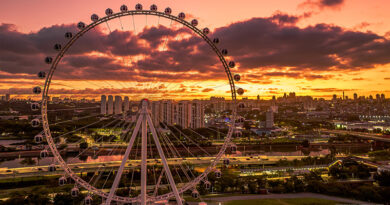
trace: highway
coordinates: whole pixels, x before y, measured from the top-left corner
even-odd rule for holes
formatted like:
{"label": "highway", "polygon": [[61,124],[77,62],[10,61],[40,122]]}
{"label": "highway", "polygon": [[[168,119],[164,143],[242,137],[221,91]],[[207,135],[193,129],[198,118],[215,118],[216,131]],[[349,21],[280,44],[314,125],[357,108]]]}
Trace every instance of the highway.
{"label": "highway", "polygon": [[383,137],[383,135],[382,134],[368,133],[358,132],[354,131],[342,130],[332,130],[322,129],[321,132],[333,134],[349,134],[358,137],[366,139],[375,140],[385,142],[390,142],[390,138]]}
{"label": "highway", "polygon": [[[7,167],[0,168],[0,179],[23,177],[43,176],[50,175],[63,175],[63,171],[57,164],[57,170],[53,172],[48,171],[48,166],[36,166],[32,167],[12,168],[5,168]],[[229,157],[230,161],[230,164],[235,165],[255,164],[262,165],[273,165],[281,159],[288,160],[301,159],[307,156],[271,156],[259,155],[250,157],[246,156],[237,156]],[[109,171],[113,170],[116,171],[119,167],[121,161],[110,161],[106,162],[80,163],[71,164],[69,165],[75,173],[83,173],[101,171]],[[200,167],[209,165],[213,157],[200,157],[196,158],[168,158],[168,164],[172,165],[179,164],[187,163],[197,165]],[[126,165],[125,170],[131,169],[140,165],[140,160],[129,160]],[[156,165],[161,166],[161,160],[157,159],[148,159],[148,165]],[[222,161],[219,162],[222,164]],[[222,156],[222,160],[224,159]]]}

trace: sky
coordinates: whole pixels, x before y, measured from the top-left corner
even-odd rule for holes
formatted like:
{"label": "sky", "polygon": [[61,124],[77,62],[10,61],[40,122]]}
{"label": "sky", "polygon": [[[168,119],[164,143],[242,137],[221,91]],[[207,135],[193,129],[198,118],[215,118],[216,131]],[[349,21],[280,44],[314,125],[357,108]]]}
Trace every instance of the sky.
{"label": "sky", "polygon": [[[299,95],[310,95],[316,97],[329,98],[334,94],[341,96],[343,91],[350,97],[355,93],[368,96],[383,93],[390,97],[390,75],[387,71],[390,67],[390,31],[390,2],[385,0],[368,1],[364,0],[226,0],[222,1],[199,0],[195,1],[181,0],[142,0],[138,1],[108,0],[69,0],[65,1],[51,0],[2,0],[0,11],[0,94],[10,93],[18,97],[32,97],[32,87],[43,86],[44,80],[36,78],[36,73],[40,71],[48,72],[50,66],[44,63],[45,56],[55,57],[57,53],[53,48],[54,44],[59,43],[64,46],[67,41],[64,37],[65,32],[78,32],[76,24],[80,21],[90,24],[90,15],[95,13],[102,17],[106,8],[111,8],[117,13],[122,3],[133,9],[136,3],[141,3],[146,10],[154,2],[160,11],[169,6],[175,16],[180,12],[186,12],[186,20],[198,19],[199,23],[198,28],[208,27],[211,31],[209,38],[218,37],[221,42],[217,47],[229,49],[227,60],[236,62],[236,67],[231,69],[233,74],[241,74],[242,80],[235,85],[245,90],[243,97],[255,98],[258,94],[262,99],[270,99],[273,95],[280,96],[285,92],[295,92]],[[191,31],[166,19],[140,16],[134,17],[127,16],[102,24],[91,30],[76,42],[62,60],[55,71],[49,93],[53,96],[96,98],[102,94],[128,95],[134,98],[146,97],[153,98],[206,98],[212,96],[229,96],[229,87],[226,75],[217,57],[205,43]]]}

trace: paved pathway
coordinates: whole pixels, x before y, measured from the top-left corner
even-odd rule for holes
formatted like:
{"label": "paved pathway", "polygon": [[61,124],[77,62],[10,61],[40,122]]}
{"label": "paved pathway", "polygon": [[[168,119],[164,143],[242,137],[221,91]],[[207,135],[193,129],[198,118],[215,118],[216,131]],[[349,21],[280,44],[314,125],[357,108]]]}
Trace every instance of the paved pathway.
{"label": "paved pathway", "polygon": [[[203,198],[203,200],[207,201],[211,199],[212,203],[208,203],[208,205],[220,204],[217,202],[224,202],[237,200],[241,200],[262,199],[279,199],[300,198],[315,198],[329,200],[337,201],[346,204],[360,204],[358,205],[367,204],[374,204],[372,203],[366,202],[350,199],[338,197],[319,194],[313,193],[297,193],[293,194],[279,194],[257,195],[245,195],[239,196],[241,195],[226,197],[221,197]],[[199,203],[197,203],[191,202],[190,205],[194,205]]]}

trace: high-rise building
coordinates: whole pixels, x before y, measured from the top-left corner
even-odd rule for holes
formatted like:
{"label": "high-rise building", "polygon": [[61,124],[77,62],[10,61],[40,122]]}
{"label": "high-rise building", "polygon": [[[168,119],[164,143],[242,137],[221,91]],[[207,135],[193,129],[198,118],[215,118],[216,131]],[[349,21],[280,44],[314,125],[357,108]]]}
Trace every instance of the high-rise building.
{"label": "high-rise building", "polygon": [[163,100],[161,103],[161,117],[160,121],[164,122],[166,124],[171,125],[175,122],[174,111],[174,102],[171,100]]}
{"label": "high-rise building", "polygon": [[379,93],[377,94],[376,95],[376,100],[380,100],[381,98]]}
{"label": "high-rise building", "polygon": [[273,128],[274,126],[274,114],[272,110],[270,110],[266,112],[266,122],[265,124],[266,128]]}
{"label": "high-rise building", "polygon": [[354,93],[354,100],[357,100],[358,98],[358,97],[357,93]]}
{"label": "high-rise building", "polygon": [[337,100],[337,95],[335,93],[333,96],[333,100]]}
{"label": "high-rise building", "polygon": [[10,100],[10,94],[5,94],[5,100],[8,101]]}
{"label": "high-rise building", "polygon": [[185,129],[190,127],[191,120],[192,120],[191,116],[192,112],[191,113],[192,107],[192,105],[190,101],[179,101],[177,107],[177,124],[181,126],[181,127]]}
{"label": "high-rise building", "polygon": [[151,104],[151,117],[155,126],[158,126],[161,121],[162,117],[161,112],[161,101],[153,101]]}
{"label": "high-rise building", "polygon": [[213,111],[218,112],[216,113],[222,112],[228,109],[227,104],[227,102],[226,102],[224,97],[210,97],[210,103],[213,110]]}
{"label": "high-rise building", "polygon": [[381,99],[384,100],[386,99],[385,96],[386,95],[382,93],[381,95]]}
{"label": "high-rise building", "polygon": [[102,95],[101,98],[101,114],[105,115],[106,113],[107,115],[107,100],[105,95]]}
{"label": "high-rise building", "polygon": [[129,104],[130,106],[129,101],[129,97],[126,96],[124,99],[123,107],[123,111],[126,112],[130,111],[129,110]]}
{"label": "high-rise building", "polygon": [[115,106],[114,111],[115,109],[115,114],[122,114],[122,97],[120,96],[115,96]]}
{"label": "high-rise building", "polygon": [[192,129],[194,129],[204,127],[204,105],[202,101],[198,100],[194,100],[193,99],[192,104],[191,113],[192,111],[190,118],[191,118],[191,122],[190,125]]}
{"label": "high-rise building", "polygon": [[114,108],[113,103],[113,96],[111,95],[108,96],[107,107],[107,114],[112,115],[113,113],[113,106]]}

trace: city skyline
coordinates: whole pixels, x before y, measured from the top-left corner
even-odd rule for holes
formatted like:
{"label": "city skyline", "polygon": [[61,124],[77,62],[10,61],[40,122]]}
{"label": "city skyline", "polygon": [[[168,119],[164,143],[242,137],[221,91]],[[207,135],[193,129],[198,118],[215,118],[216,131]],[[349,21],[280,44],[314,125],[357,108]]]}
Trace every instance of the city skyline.
{"label": "city skyline", "polygon": [[281,204],[285,205],[308,204],[387,204],[390,200],[390,104],[390,57],[389,0],[377,0],[369,3],[365,0],[250,0],[200,1],[142,0],[136,2],[125,0],[78,0],[59,1],[47,0],[22,2],[3,0],[0,12],[0,204],[83,204],[87,205],[138,204],[199,204]]}
{"label": "city skyline", "polygon": [[[278,1],[271,2],[267,1],[250,1],[244,2],[241,9],[235,9],[236,2],[230,1],[224,3],[223,9],[234,10],[237,15],[230,15],[226,18],[220,18],[221,13],[207,11],[218,8],[219,2],[200,1],[198,7],[207,9],[203,11],[186,7],[187,3],[183,2],[177,3],[172,8],[175,13],[182,11],[187,13],[187,19],[199,18],[199,27],[210,27],[212,36],[218,36],[221,40],[221,45],[230,48],[229,53],[238,66],[232,69],[233,73],[239,73],[243,78],[236,86],[245,89],[245,97],[254,98],[259,95],[266,99],[294,91],[299,95],[308,95],[330,99],[336,94],[343,92],[351,97],[355,92],[367,96],[379,93],[390,94],[388,88],[390,76],[385,76],[389,64],[384,54],[389,43],[385,9],[389,3],[385,1],[376,1],[368,5],[359,0],[354,3],[346,0],[328,1],[323,0],[299,1]],[[142,93],[149,95],[160,93],[169,98],[206,98],[217,95],[227,97],[224,92],[228,91],[226,76],[221,70],[216,70],[215,59],[209,57],[206,51],[189,58],[179,57],[183,50],[171,51],[176,63],[166,63],[160,52],[141,53],[163,39],[151,39],[147,37],[156,34],[157,19],[150,18],[147,24],[144,19],[136,19],[139,24],[133,26],[130,18],[123,18],[124,31],[118,23],[113,21],[110,28],[102,26],[96,28],[76,50],[77,55],[64,60],[54,78],[51,93],[79,98],[108,93],[124,95]],[[41,19],[46,15],[53,15],[51,7],[58,5],[52,2],[37,6],[29,4],[29,11],[34,13],[33,18],[22,18],[8,13],[17,3],[6,1],[0,12],[7,14],[7,19],[1,18],[1,34],[8,43],[4,49],[4,56],[16,59],[15,64],[0,60],[0,93],[9,93],[25,98],[32,97],[31,88],[42,83],[34,80],[38,71],[49,69],[42,59],[47,55],[52,55],[54,51],[50,46],[40,46],[49,33],[54,34],[47,41],[52,43],[63,42],[63,32],[68,31],[75,31],[75,24],[79,21],[90,22],[84,11],[104,16],[104,9],[114,4],[101,1],[94,2],[97,7],[83,10],[83,12],[70,14],[69,1],[63,6],[63,17]],[[188,32],[174,26],[169,28],[169,22],[161,21],[160,30],[172,32],[171,40],[175,40],[175,35],[187,36]],[[140,54],[131,49],[127,52],[111,49],[124,40],[123,35],[133,40],[127,42],[129,46],[139,49]],[[185,44],[188,39],[198,40],[194,37],[176,38],[176,44],[169,44],[169,48]],[[89,42],[102,42],[86,51],[82,45]],[[168,1],[157,1],[159,11],[168,5]],[[237,33],[236,29],[243,27],[251,33]],[[283,37],[293,31],[295,35],[288,36],[294,41],[287,41]],[[88,2],[76,3],[81,7],[88,7]],[[149,63],[148,56],[160,56]],[[259,10],[253,11],[250,5],[258,5]],[[334,46],[340,41],[344,41],[344,46]],[[143,40],[148,40],[150,45],[142,45]],[[140,1],[146,6],[153,2]],[[247,56],[241,55],[245,51],[251,54]],[[108,35],[109,29],[113,31],[114,35]],[[24,8],[18,8],[16,12],[22,12]],[[115,68],[113,72],[104,71]],[[123,0],[116,3],[128,3]],[[178,74],[183,79],[177,80]],[[285,45],[286,49],[282,49],[281,45]],[[185,63],[190,58],[190,64]],[[197,48],[192,45],[194,52]],[[303,37],[305,42],[299,41]],[[23,47],[18,44],[24,42]],[[271,37],[267,34],[280,37]],[[245,44],[245,48],[240,47]]]}

